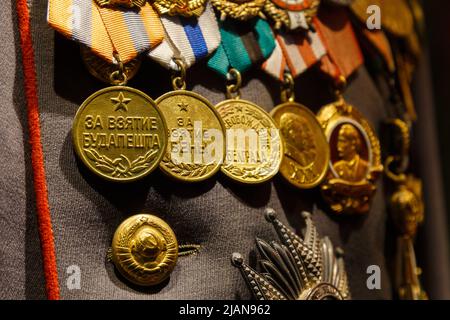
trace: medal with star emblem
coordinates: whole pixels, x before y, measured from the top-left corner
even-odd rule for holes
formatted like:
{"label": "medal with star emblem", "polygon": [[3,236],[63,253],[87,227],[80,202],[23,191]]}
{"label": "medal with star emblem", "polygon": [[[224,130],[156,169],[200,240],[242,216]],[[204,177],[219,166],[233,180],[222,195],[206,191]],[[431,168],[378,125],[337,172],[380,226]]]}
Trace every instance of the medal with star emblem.
{"label": "medal with star emblem", "polygon": [[223,161],[225,150],[225,131],[223,122],[219,114],[208,100],[199,94],[186,90],[185,75],[185,65],[179,60],[175,60],[180,69],[180,74],[172,77],[173,90],[163,95],[156,100],[157,107],[163,115],[167,124],[168,146],[160,165],[161,170],[170,177],[183,182],[197,182],[205,180],[213,176],[220,168]]}
{"label": "medal with star emblem", "polygon": [[223,159],[224,149],[224,130],[222,121],[217,112],[208,100],[196,93],[185,90],[175,90],[162,95],[156,102],[167,123],[169,142],[166,153],[160,164],[162,171],[171,177],[186,182],[193,182],[202,181],[211,177],[219,170]]}
{"label": "medal with star emblem", "polygon": [[72,130],[73,142],[76,153],[87,168],[97,175],[105,179],[116,182],[128,182],[137,180],[146,176],[157,168],[165,152],[167,144],[166,125],[161,113],[153,100],[141,91],[125,86],[113,86],[97,91],[85,100],[77,112],[74,121]]}

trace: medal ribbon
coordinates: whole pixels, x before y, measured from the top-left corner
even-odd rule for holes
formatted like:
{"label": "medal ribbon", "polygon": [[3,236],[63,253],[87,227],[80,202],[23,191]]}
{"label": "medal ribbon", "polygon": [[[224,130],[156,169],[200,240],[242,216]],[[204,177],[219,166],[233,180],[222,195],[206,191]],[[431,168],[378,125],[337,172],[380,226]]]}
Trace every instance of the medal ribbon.
{"label": "medal ribbon", "polygon": [[262,69],[277,79],[282,80],[284,79],[284,72],[287,70],[295,77],[306,71],[310,67],[319,62],[326,53],[325,47],[318,33],[309,30],[307,33],[280,33],[276,35],[276,47],[272,54],[262,65]]}
{"label": "medal ribbon", "polygon": [[315,17],[315,26],[326,48],[327,54],[322,58],[320,67],[323,72],[337,80],[341,75],[347,78],[359,67],[364,63],[364,59],[346,10],[342,8],[337,7],[332,10],[323,7],[319,13],[318,19]]}
{"label": "medal ribbon", "polygon": [[178,66],[174,63],[173,59],[178,58],[182,59],[186,67],[189,67],[198,61],[206,57],[216,50],[220,43],[220,33],[215,15],[209,3],[202,14],[198,17],[166,16],[161,17],[161,21],[164,27],[166,34],[165,40],[157,47],[149,52],[148,56],[163,66],[169,69],[177,70]]}
{"label": "medal ribbon", "polygon": [[126,62],[131,60],[139,54],[148,50],[156,46],[163,40],[164,34],[163,28],[157,15],[150,4],[146,3],[140,10],[123,10],[113,9],[106,7],[99,7],[94,1],[86,0],[49,0],[47,20],[50,26],[65,36],[84,45],[91,48],[94,53],[111,62],[114,62],[113,53],[118,53],[122,61]]}
{"label": "medal ribbon", "polygon": [[252,65],[261,63],[269,57],[275,48],[275,42],[273,34],[269,25],[266,21],[256,17],[255,19],[238,24],[230,19],[219,22],[221,38],[222,38],[220,45],[208,62],[208,67],[217,72],[224,77],[226,77],[230,68],[236,69],[241,73],[250,69]]}
{"label": "medal ribbon", "polygon": [[390,72],[394,72],[396,67],[395,66],[395,62],[393,53],[388,39],[386,35],[383,30],[368,30],[365,26],[361,28],[361,32],[366,39],[370,42],[382,57],[387,67]]}

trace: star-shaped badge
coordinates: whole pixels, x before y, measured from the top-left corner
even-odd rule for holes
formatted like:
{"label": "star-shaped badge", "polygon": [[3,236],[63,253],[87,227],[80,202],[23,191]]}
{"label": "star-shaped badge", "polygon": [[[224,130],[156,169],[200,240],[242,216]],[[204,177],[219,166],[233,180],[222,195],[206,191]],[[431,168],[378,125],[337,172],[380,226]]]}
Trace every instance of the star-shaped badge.
{"label": "star-shaped badge", "polygon": [[115,103],[114,108],[115,108],[114,111],[123,110],[127,112],[128,110],[127,105],[131,100],[130,98],[126,98],[122,92],[120,92],[118,96],[114,98],[110,98],[113,103]]}
{"label": "star-shaped badge", "polygon": [[182,103],[178,103],[178,107],[181,109],[178,111],[183,111],[187,112],[188,110],[187,111],[188,104],[184,102],[180,102]]}

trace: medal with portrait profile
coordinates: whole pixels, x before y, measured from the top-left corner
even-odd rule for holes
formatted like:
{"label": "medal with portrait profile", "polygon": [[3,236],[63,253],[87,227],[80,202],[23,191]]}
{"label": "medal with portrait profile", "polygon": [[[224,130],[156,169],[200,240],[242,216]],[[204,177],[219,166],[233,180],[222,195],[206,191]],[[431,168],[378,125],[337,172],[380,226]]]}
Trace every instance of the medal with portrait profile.
{"label": "medal with portrait profile", "polygon": [[363,214],[369,211],[371,200],[376,190],[375,183],[383,169],[381,162],[380,145],[375,133],[371,126],[361,113],[354,107],[345,102],[342,97],[337,101],[325,106],[318,113],[317,117],[322,126],[329,144],[330,152],[329,168],[327,176],[321,187],[323,196],[335,213]]}
{"label": "medal with portrait profile", "polygon": [[290,72],[285,70],[281,87],[281,99],[282,103],[275,107],[270,114],[279,128],[284,148],[284,156],[279,170],[282,176],[291,184],[301,189],[309,189],[318,186],[324,179],[328,169],[328,164],[330,156],[328,143],[321,126],[314,113],[302,104],[295,102],[295,93],[294,78]]}
{"label": "medal with portrait profile", "polygon": [[309,109],[302,105],[293,101],[289,101],[279,105],[271,111],[271,115],[280,129],[281,134],[284,144],[284,157],[279,170],[283,177],[291,184],[301,189],[306,189],[313,188],[320,184],[325,177],[327,172],[330,155],[327,141],[320,125],[315,116]]}

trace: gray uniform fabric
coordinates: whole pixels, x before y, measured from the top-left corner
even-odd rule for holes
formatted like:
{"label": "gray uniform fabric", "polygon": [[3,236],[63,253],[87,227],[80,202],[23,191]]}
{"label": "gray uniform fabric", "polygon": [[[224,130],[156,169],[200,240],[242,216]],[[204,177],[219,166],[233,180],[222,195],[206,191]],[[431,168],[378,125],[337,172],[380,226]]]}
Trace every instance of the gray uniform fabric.
{"label": "gray uniform fabric", "polygon": [[[278,238],[263,216],[264,207],[273,207],[283,221],[299,232],[304,227],[300,212],[318,206],[312,217],[321,235],[330,237],[335,246],[342,247],[346,253],[345,260],[353,299],[391,299],[391,283],[385,256],[386,222],[385,197],[380,179],[371,212],[367,216],[355,217],[337,217],[328,213],[318,190],[300,191],[288,185],[279,176],[271,182],[256,186],[242,186],[234,183],[219,174],[209,181],[194,185],[188,185],[173,181],[156,172],[140,182],[124,185],[108,183],[94,176],[77,160],[72,147],[70,132],[73,118],[78,107],[87,96],[103,87],[83,68],[77,45],[56,35],[46,24],[46,1],[34,1],[31,10],[33,39],[37,69],[42,138],[55,243],[61,299],[249,299],[250,293],[238,270],[231,265],[230,257],[233,252],[240,252],[252,266],[255,262],[256,253],[254,240],[256,236],[268,240]],[[1,2],[2,22],[9,23],[0,37],[11,59],[0,61],[1,71],[7,74],[2,83],[2,95],[5,110],[0,116],[2,142],[0,149],[10,160],[3,163],[3,174],[0,178],[1,241],[10,245],[2,247],[0,286],[12,289],[0,293],[2,298],[44,298],[42,272],[33,203],[32,176],[29,167],[29,151],[26,143],[25,106],[18,51],[19,45],[13,6],[10,1]],[[201,245],[200,254],[180,258],[170,280],[157,287],[142,289],[125,283],[106,259],[106,254],[116,227],[129,215],[142,212],[153,213],[168,222],[176,233],[179,242]],[[384,102],[365,69],[361,67],[351,79],[345,97],[363,113],[378,130],[378,125],[385,116]],[[260,71],[244,74],[243,98],[253,101],[269,111],[278,100],[278,84]],[[315,112],[323,105],[332,101],[327,88],[328,82],[315,71],[309,71],[297,81],[298,101],[308,106]],[[144,91],[154,98],[171,89],[169,73],[147,60],[130,85]],[[216,103],[224,98],[224,83],[201,63],[188,72],[188,87]],[[366,286],[366,268],[374,263],[382,269],[382,290],[368,290]],[[67,268],[75,264],[81,268],[81,289],[70,290],[66,284],[68,278]]]}
{"label": "gray uniform fabric", "polygon": [[0,299],[45,298],[45,285],[43,277],[40,246],[37,228],[37,220],[35,212],[31,165],[29,156],[30,152],[27,133],[26,110],[18,32],[14,1],[3,1],[0,6],[0,15],[1,31],[0,35],[1,49],[0,70],[2,75],[0,79],[0,96],[2,103],[2,113],[0,117],[0,131],[2,162],[0,178],[0,244],[0,257],[1,282]]}

